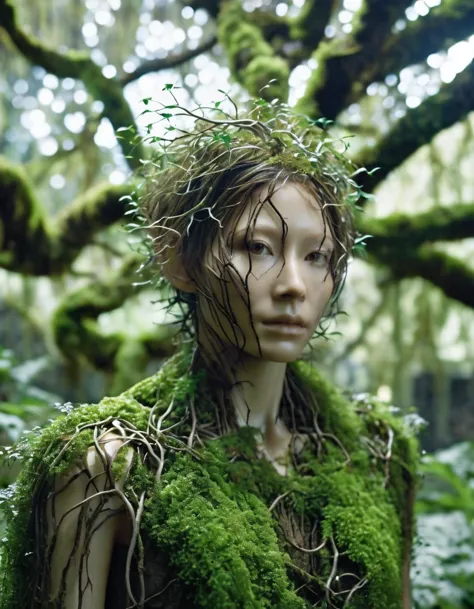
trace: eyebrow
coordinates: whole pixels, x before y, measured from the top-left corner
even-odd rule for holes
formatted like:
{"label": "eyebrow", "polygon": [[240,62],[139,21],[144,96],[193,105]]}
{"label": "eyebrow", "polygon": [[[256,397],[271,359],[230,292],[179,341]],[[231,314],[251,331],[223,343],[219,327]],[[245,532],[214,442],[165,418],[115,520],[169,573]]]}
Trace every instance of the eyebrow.
{"label": "eyebrow", "polygon": [[[328,230],[325,235],[322,233],[315,233],[309,234],[303,240],[307,242],[312,241],[320,243],[324,240],[324,244],[334,247],[334,244],[331,235]],[[264,223],[257,223],[254,228],[254,233],[258,233],[258,232],[270,235],[273,235],[280,230],[273,225],[268,224]],[[248,230],[250,234],[249,228],[245,228],[234,232],[232,239],[239,237],[241,235],[245,236]]]}

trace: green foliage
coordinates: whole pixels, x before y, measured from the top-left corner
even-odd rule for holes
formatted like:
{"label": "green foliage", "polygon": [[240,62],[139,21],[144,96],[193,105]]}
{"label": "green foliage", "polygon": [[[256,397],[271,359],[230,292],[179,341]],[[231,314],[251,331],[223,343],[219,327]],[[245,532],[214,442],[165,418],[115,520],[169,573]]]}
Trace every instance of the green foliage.
{"label": "green foliage", "polygon": [[474,443],[464,442],[426,457],[422,466],[422,470],[426,477],[417,502],[418,520],[418,544],[413,567],[413,596],[416,609],[472,609],[474,596]]}
{"label": "green foliage", "polygon": [[32,384],[36,376],[49,364],[46,357],[19,363],[11,350],[4,349],[0,345],[0,439],[12,442],[17,441],[24,430],[34,425],[43,424],[54,412],[53,403],[60,401],[57,396],[42,390]]}

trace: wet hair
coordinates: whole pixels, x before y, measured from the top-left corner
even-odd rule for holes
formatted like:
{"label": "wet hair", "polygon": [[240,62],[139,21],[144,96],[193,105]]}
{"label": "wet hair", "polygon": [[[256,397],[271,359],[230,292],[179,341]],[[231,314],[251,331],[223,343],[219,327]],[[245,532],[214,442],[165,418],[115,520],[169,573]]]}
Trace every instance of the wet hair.
{"label": "wet hair", "polygon": [[[148,232],[152,260],[163,265],[171,256],[178,256],[187,274],[197,287],[197,293],[175,291],[169,299],[169,307],[175,311],[179,307],[182,331],[189,338],[196,339],[203,330],[214,353],[204,353],[198,342],[199,357],[203,358],[216,383],[231,386],[232,373],[225,356],[225,348],[218,332],[199,315],[199,299],[206,299],[212,319],[219,323],[223,315],[227,319],[233,332],[228,341],[242,352],[244,343],[232,311],[228,286],[230,280],[248,306],[250,319],[253,326],[248,280],[251,270],[251,261],[249,253],[249,271],[245,278],[231,272],[233,232],[253,193],[267,186],[269,194],[259,202],[249,219],[246,239],[251,240],[256,218],[264,205],[269,205],[278,213],[271,201],[272,194],[287,182],[302,185],[314,198],[322,210],[325,235],[329,233],[335,246],[327,269],[333,280],[333,289],[329,305],[316,331],[318,335],[325,336],[324,322],[336,314],[336,306],[347,272],[348,259],[355,241],[353,210],[359,189],[351,177],[354,172],[352,165],[332,144],[321,124],[304,116],[294,114],[286,104],[265,104],[261,101],[243,117],[226,115],[217,119],[200,115],[193,128],[172,140],[154,162],[148,164],[138,204]],[[209,279],[211,273],[218,274],[222,293],[214,294]],[[288,228],[281,215],[283,246]],[[211,252],[211,244],[216,242],[219,247]]]}

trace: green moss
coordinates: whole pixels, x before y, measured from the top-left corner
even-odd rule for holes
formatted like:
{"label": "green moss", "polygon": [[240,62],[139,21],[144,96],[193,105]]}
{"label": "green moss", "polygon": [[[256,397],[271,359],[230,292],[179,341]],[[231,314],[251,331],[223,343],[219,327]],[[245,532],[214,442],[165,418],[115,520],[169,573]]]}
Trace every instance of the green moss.
{"label": "green moss", "polygon": [[[288,83],[289,75],[289,66],[284,59],[276,55],[271,45],[266,41],[260,28],[256,25],[250,22],[248,14],[244,11],[239,0],[227,0],[221,8],[218,19],[218,36],[219,40],[226,50],[232,72],[240,83],[254,96],[270,100],[276,97],[284,102],[288,99],[289,87]],[[263,91],[259,90],[268,84],[271,79],[277,79],[277,83],[272,83],[269,88]]]}
{"label": "green moss", "polygon": [[327,77],[327,72],[326,63],[336,52],[338,41],[320,42],[315,51],[311,54],[311,59],[316,63],[306,84],[304,93],[295,104],[295,111],[315,117],[320,116],[321,113],[317,103],[317,94],[325,85]]}
{"label": "green moss", "polygon": [[400,524],[394,507],[387,504],[384,491],[377,476],[372,479],[355,474],[348,476],[346,472],[336,472],[320,482],[328,496],[328,504],[322,511],[324,519],[323,532],[325,537],[334,536],[337,546],[346,548],[347,556],[354,562],[364,566],[364,574],[368,579],[368,587],[365,598],[370,599],[370,607],[399,608],[402,594]]}
{"label": "green moss", "polygon": [[253,494],[243,492],[227,480],[221,464],[207,463],[205,468],[186,455],[180,455],[171,471],[164,476],[162,486],[156,488],[147,510],[147,526],[157,544],[167,550],[183,581],[193,587],[195,603],[203,607],[220,607],[224,609],[245,608],[305,608],[305,602],[296,595],[286,574],[284,555],[279,547],[276,533],[266,505]]}
{"label": "green moss", "polygon": [[[353,597],[352,609],[397,609],[401,608],[402,560],[407,531],[407,492],[415,476],[419,453],[417,443],[400,420],[379,400],[366,400],[363,405],[349,402],[310,365],[301,362],[290,365],[301,386],[311,390],[318,400],[318,423],[324,435],[322,455],[307,446],[303,454],[304,468],[282,478],[267,460],[257,458],[256,429],[244,426],[236,432],[206,443],[196,456],[173,450],[177,440],[163,436],[167,443],[165,467],[158,483],[152,461],[135,458],[123,489],[131,502],[144,491],[147,495],[142,529],[171,559],[173,567],[198,607],[304,609],[309,601],[295,591],[295,577],[309,578],[316,598],[325,599],[325,584],[333,569],[332,539],[339,553],[339,568],[368,581]],[[187,347],[171,358],[158,374],[139,383],[116,398],[106,398],[96,405],[80,406],[65,417],[61,417],[22,447],[25,465],[18,482],[2,554],[1,609],[18,609],[28,605],[29,575],[36,567],[32,546],[30,514],[32,496],[47,492],[55,475],[68,470],[75,463],[80,464],[93,440],[93,424],[102,420],[100,430],[113,429],[113,418],[126,420],[146,432],[151,406],[162,414],[174,397],[175,407],[168,422],[181,420],[190,397],[206,395],[206,376],[187,374],[193,349]],[[326,546],[318,555],[318,570],[312,576],[295,564],[294,550],[288,546],[279,526],[279,508],[269,512],[269,506],[285,493],[281,503],[296,516],[317,523],[320,537],[326,539]],[[384,446],[391,428],[394,434],[387,489],[385,459],[374,459],[363,437]],[[126,450],[120,451],[112,470],[117,479],[124,474]],[[74,436],[74,432],[86,423],[92,426]],[[58,454],[69,440],[67,451]],[[347,463],[344,450],[351,456]]]}

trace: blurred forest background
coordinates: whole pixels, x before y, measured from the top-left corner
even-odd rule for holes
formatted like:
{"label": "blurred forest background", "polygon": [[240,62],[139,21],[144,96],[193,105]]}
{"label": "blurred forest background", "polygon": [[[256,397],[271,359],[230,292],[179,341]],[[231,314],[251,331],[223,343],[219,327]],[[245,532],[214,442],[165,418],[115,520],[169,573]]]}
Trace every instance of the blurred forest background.
{"label": "blurred forest background", "polygon": [[[349,154],[357,164],[379,171],[359,176],[367,193],[359,229],[369,236],[365,256],[352,260],[341,304],[345,312],[332,323],[332,340],[315,343],[317,360],[334,382],[355,392],[372,392],[400,409],[422,433],[424,481],[417,501],[418,531],[413,563],[414,605],[419,609],[473,609],[474,603],[474,0],[192,0],[0,0],[0,367],[0,445],[11,445],[24,433],[67,410],[67,402],[96,402],[105,394],[113,395],[155,371],[172,351],[172,330],[155,294],[137,276],[140,235],[126,230],[126,197],[133,188],[129,176],[150,153],[144,146],[132,148],[119,129],[134,124],[147,133],[144,99],[162,99],[170,85],[187,108],[227,103],[225,93],[244,103],[249,97],[280,98],[313,118],[328,118],[330,135],[351,136]],[[6,463],[0,469],[3,505],[8,507],[8,488],[17,471]],[[159,135],[167,123],[152,127]]]}

